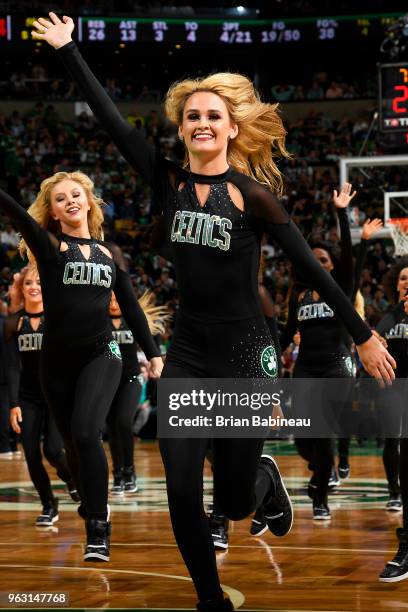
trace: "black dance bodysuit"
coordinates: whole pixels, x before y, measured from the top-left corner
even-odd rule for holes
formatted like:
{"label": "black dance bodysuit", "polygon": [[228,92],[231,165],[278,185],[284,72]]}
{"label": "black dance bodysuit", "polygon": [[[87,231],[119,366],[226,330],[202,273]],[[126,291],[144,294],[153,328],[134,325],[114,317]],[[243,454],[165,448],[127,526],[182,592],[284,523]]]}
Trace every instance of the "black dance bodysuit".
{"label": "black dance bodysuit", "polygon": [[[75,44],[71,42],[56,51],[95,114],[126,160],[152,187],[155,202],[160,204],[176,270],[180,307],[172,342],[167,355],[162,377],[276,377],[278,371],[275,347],[264,318],[258,292],[258,277],[261,237],[266,232],[272,235],[294,264],[344,322],[357,344],[370,339],[371,332],[352,307],[348,299],[315,259],[301,234],[277,199],[265,186],[232,168],[216,176],[194,174],[157,154],[147,143],[141,131],[133,128],[121,115],[82,57]],[[211,535],[203,506],[203,465],[208,445],[208,439],[160,439],[160,449],[165,467],[170,514],[177,541],[201,601],[219,598],[221,593]],[[262,502],[262,471],[259,466],[264,440],[228,438],[214,440],[214,486],[216,496],[225,514],[235,520],[245,517]],[[196,193],[195,184],[210,185],[207,201],[201,206]],[[229,187],[240,191],[244,202],[244,211],[237,208],[230,195]]]}

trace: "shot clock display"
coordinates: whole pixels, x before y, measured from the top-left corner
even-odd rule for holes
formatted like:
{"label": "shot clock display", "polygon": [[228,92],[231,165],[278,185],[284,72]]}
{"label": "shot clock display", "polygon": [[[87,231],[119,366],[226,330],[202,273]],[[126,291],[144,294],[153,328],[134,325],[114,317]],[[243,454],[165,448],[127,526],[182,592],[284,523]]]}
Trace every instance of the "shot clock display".
{"label": "shot clock display", "polygon": [[394,64],[379,64],[379,90],[380,94],[379,107],[379,119],[381,132],[408,132],[408,63],[396,63]]}

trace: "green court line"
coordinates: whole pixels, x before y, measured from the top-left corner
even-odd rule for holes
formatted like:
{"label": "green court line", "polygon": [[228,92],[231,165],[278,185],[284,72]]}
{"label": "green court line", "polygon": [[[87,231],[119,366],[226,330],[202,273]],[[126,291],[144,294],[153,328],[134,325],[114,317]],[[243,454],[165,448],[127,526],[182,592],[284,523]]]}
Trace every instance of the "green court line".
{"label": "green court line", "polygon": [[[376,440],[365,440],[361,447],[354,438],[350,445],[350,456],[382,456],[383,448],[378,446]],[[293,442],[294,441],[286,440],[267,440],[264,449],[271,452],[275,455],[286,456],[294,456],[299,455]]]}

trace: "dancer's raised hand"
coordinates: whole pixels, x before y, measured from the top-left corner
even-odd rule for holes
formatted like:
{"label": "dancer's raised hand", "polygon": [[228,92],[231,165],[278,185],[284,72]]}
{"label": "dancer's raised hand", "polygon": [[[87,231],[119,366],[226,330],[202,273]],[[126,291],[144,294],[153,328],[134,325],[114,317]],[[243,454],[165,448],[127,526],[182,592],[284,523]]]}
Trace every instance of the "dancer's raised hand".
{"label": "dancer's raised hand", "polygon": [[75,27],[73,19],[67,16],[63,16],[62,20],[53,12],[49,12],[49,20],[41,17],[32,23],[35,29],[32,32],[32,37],[37,40],[41,40],[46,42],[56,49],[61,47],[72,41],[72,33]]}
{"label": "dancer's raised hand", "polygon": [[346,208],[355,196],[357,192],[355,191],[351,194],[352,186],[350,183],[344,183],[341,188],[340,192],[338,194],[337,190],[334,190],[333,195],[333,200],[336,208]]}

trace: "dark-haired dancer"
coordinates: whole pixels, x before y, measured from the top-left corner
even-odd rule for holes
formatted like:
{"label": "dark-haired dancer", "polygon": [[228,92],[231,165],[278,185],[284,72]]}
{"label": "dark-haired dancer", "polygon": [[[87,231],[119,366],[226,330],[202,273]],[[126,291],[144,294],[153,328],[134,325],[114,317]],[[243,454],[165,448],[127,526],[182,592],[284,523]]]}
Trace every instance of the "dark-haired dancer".
{"label": "dark-haired dancer", "polygon": [[[385,282],[388,297],[395,306],[380,322],[377,327],[377,331],[386,338],[389,349],[397,364],[396,376],[406,380],[408,376],[408,257],[404,256],[392,267],[386,275]],[[404,437],[400,438],[399,460],[399,474],[403,516],[403,527],[397,529],[397,537],[399,541],[399,548],[393,560],[388,562],[378,578],[383,582],[396,582],[408,578],[408,439]],[[385,463],[389,485],[397,487],[398,439],[394,439],[387,443],[393,445],[389,453],[388,462]],[[406,430],[407,389],[406,385],[402,397],[395,398],[401,407],[404,430]]]}
{"label": "dark-haired dancer", "polygon": [[[360,286],[361,276],[368,250],[369,242],[374,235],[382,228],[383,224],[380,219],[376,218],[372,220],[366,220],[363,225],[360,244],[358,246],[357,256],[354,268],[354,284],[351,301],[354,305],[356,310],[364,320],[365,317],[364,306],[364,300],[359,289]],[[350,438],[340,438],[338,441],[338,465],[337,472],[340,480],[347,480],[350,476],[349,450],[350,444]],[[350,351],[352,342],[348,336],[347,343]],[[334,476],[337,477],[337,475],[334,471]],[[329,482],[329,489],[332,477]]]}
{"label": "dark-haired dancer", "polygon": [[[177,124],[188,155],[188,170],[159,156],[147,144],[143,137],[124,120],[81,56],[71,37],[73,20],[50,13],[50,21],[42,19],[35,23],[37,37],[60,49],[58,53],[96,115],[128,161],[153,188],[166,218],[167,234],[172,244],[180,301],[180,308],[172,343],[167,354],[164,375],[169,378],[242,378],[247,377],[272,378],[276,376],[276,352],[262,313],[257,282],[261,236],[265,232],[271,233],[290,258],[306,275],[344,320],[360,348],[360,355],[372,374],[391,382],[393,376],[392,359],[355,312],[342,292],[315,260],[303,238],[273,193],[279,193],[282,180],[270,150],[285,154],[283,123],[274,106],[262,103],[249,80],[241,75],[225,73],[175,84],[169,91],[166,103],[167,116]],[[224,600],[217,571],[214,548],[203,504],[203,466],[209,439],[160,439],[160,449],[165,467],[170,514],[176,539],[199,596],[198,609],[202,611],[232,610],[231,601]],[[275,461],[262,455],[263,439],[214,439],[214,491],[224,512],[230,519],[240,520],[262,505],[271,531],[278,536],[287,534],[293,523],[292,507]]]}
{"label": "dark-haired dancer", "polygon": [[149,330],[146,318],[136,299],[121,254],[117,248],[101,241],[103,216],[100,199],[94,194],[92,181],[81,172],[60,172],[42,182],[40,192],[28,212],[4,192],[0,190],[0,207],[16,224],[25,241],[22,251],[29,249],[29,256],[35,258],[39,272],[46,316],[40,365],[42,388],[63,439],[71,472],[78,487],[82,501],[80,512],[86,519],[87,541],[84,560],[108,561],[110,528],[107,504],[108,490],[108,466],[100,436],[121,376],[122,365],[119,347],[112,338],[108,310],[111,293],[113,289],[128,324],[152,365],[153,371],[159,376],[162,366],[162,360]]}
{"label": "dark-haired dancer", "polygon": [[[345,378],[354,376],[352,359],[347,344],[347,334],[343,324],[335,312],[307,282],[310,288],[305,289],[305,283],[293,287],[289,305],[288,321],[281,339],[282,351],[288,346],[297,330],[300,332],[301,341],[293,375],[296,378]],[[308,492],[313,504],[313,519],[318,520],[329,520],[331,516],[328,504],[329,481],[334,463],[334,454],[333,441],[328,438],[296,438],[295,442],[300,455],[308,462],[309,468],[314,471],[308,486]],[[339,261],[324,244],[312,245],[313,252],[317,260],[325,270],[334,276],[345,293],[351,299],[354,287],[351,234],[346,209],[357,192],[351,193],[351,185],[345,182],[339,194],[335,190],[333,199],[338,214],[340,227],[341,255]]]}
{"label": "dark-haired dancer", "polygon": [[55,469],[61,480],[67,484],[68,491],[74,501],[80,501],[69,471],[61,437],[47,406],[39,383],[40,355],[43,340],[44,320],[41,286],[37,270],[33,268],[26,268],[18,276],[18,280],[13,283],[21,298],[24,309],[9,316],[5,323],[5,334],[10,412],[10,421],[13,431],[20,434],[26,460],[31,479],[39,495],[42,505],[42,513],[36,519],[36,526],[50,526],[58,520],[58,502],[53,493],[49,477],[42,461],[41,440],[43,434],[43,455]]}

